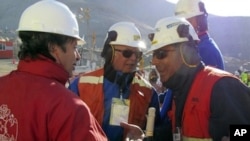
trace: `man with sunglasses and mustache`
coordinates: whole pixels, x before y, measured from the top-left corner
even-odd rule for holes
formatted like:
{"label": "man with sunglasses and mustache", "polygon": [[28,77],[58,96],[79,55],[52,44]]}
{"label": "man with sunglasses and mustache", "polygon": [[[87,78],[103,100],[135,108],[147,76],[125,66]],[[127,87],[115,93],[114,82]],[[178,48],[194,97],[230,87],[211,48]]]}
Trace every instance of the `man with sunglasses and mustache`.
{"label": "man with sunglasses and mustache", "polygon": [[172,124],[173,140],[181,140],[183,141],[192,140],[221,141],[224,136],[229,137],[230,125],[237,124],[250,125],[250,89],[240,81],[237,77],[230,73],[214,67],[206,66],[203,63],[197,49],[197,45],[199,39],[191,24],[183,18],[169,17],[158,21],[155,26],[155,32],[151,36],[152,42],[151,48],[147,53],[153,53],[152,63],[156,68],[160,75],[160,79],[164,86],[171,89],[173,95],[171,111],[168,112]]}
{"label": "man with sunglasses and mustache", "polygon": [[131,124],[141,128],[141,129],[145,129],[146,119],[146,115],[149,107],[153,107],[156,109],[155,116],[155,123],[156,125],[160,124],[159,111],[159,104],[157,92],[152,87],[149,82],[144,79],[136,70],[138,63],[142,58],[142,50],[146,48],[145,44],[141,39],[141,35],[134,23],[128,22],[118,22],[110,27],[107,34],[101,56],[106,60],[103,68],[82,75],[73,81],[69,86],[70,89],[79,95],[82,100],[87,103],[91,111],[102,127],[110,141],[121,141],[128,136],[129,138],[138,139],[142,137],[140,133],[138,137],[133,137],[136,133],[129,132],[128,128]]}
{"label": "man with sunglasses and mustache", "polygon": [[[221,52],[220,49],[216,43],[210,36],[208,30],[208,24],[207,17],[208,19],[208,14],[206,10],[204,2],[201,1],[203,0],[178,0],[178,3],[176,4],[175,11],[175,16],[183,17],[184,18],[189,21],[194,28],[199,38],[198,49],[200,55],[203,62],[206,65],[212,66],[223,70],[225,70],[223,57]],[[166,95],[169,96],[164,98],[164,102],[162,106],[161,115],[162,118],[165,119],[167,118],[165,114],[167,110],[169,110],[171,103],[169,103],[169,98],[173,96],[171,96],[171,91],[169,88]]]}

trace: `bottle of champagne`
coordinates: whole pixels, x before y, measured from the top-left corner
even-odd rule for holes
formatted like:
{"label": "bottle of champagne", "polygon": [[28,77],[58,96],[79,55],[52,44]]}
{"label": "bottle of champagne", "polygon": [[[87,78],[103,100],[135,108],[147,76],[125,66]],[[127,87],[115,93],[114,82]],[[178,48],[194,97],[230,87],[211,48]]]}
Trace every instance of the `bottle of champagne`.
{"label": "bottle of champagne", "polygon": [[150,107],[148,110],[147,121],[145,135],[145,139],[144,137],[143,141],[153,141],[154,124],[155,118],[155,109],[154,107]]}

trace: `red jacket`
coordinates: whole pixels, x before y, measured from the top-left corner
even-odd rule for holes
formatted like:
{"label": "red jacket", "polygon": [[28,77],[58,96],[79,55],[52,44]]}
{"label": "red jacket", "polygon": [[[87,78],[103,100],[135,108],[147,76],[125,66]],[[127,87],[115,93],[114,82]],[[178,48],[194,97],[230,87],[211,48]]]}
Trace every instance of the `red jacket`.
{"label": "red jacket", "polygon": [[0,136],[6,140],[29,141],[80,141],[84,140],[89,141],[94,141],[107,140],[105,135],[101,128],[85,104],[70,91],[64,87],[68,77],[68,73],[59,65],[43,57],[43,59],[39,60],[20,61],[17,70],[10,73],[10,74],[0,78]]}
{"label": "red jacket", "polygon": [[[212,90],[213,87],[216,82],[223,77],[234,77],[233,75],[224,71],[222,71],[218,69],[214,69],[209,67],[205,67],[205,69],[204,69],[197,74],[194,80],[190,90],[184,107],[182,121],[182,131],[183,141],[189,140],[200,139],[200,141],[204,140],[205,141],[212,141],[212,139],[209,132],[209,128],[210,106],[210,101]],[[173,125],[173,129],[175,129],[175,118],[173,113],[175,113],[175,106],[173,103],[173,109],[170,113]]]}

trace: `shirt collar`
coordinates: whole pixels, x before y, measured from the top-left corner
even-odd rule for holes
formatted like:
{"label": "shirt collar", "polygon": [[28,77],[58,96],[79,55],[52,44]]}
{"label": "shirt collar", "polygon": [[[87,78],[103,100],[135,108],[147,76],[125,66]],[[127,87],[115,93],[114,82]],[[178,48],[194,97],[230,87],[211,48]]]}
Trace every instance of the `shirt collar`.
{"label": "shirt collar", "polygon": [[69,78],[69,74],[62,66],[51,60],[43,56],[39,56],[39,58],[37,59],[31,59],[27,58],[23,60],[20,60],[17,69],[20,71],[31,73],[35,75],[39,75],[47,78],[56,80],[61,83],[63,84],[67,84],[66,83]]}

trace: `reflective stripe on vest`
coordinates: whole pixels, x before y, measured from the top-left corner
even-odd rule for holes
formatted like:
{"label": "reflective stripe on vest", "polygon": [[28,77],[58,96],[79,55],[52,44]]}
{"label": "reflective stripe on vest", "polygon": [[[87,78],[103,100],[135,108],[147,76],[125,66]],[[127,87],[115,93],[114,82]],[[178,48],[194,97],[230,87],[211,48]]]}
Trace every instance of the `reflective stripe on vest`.
{"label": "reflective stripe on vest", "polygon": [[182,139],[184,141],[214,141],[210,138],[202,138],[204,139],[197,138],[187,137],[183,136]]}
{"label": "reflective stripe on vest", "polygon": [[103,76],[98,77],[96,76],[82,76],[81,78],[80,76],[79,83],[87,83],[94,84],[103,83]]}
{"label": "reflective stripe on vest", "polygon": [[[81,76],[79,80],[79,83],[85,83],[94,84],[103,83],[103,76],[98,77],[96,76]],[[134,79],[132,83],[133,84],[137,84],[141,87],[145,87],[150,88],[150,84],[148,83],[144,83],[146,82],[139,79]]]}

